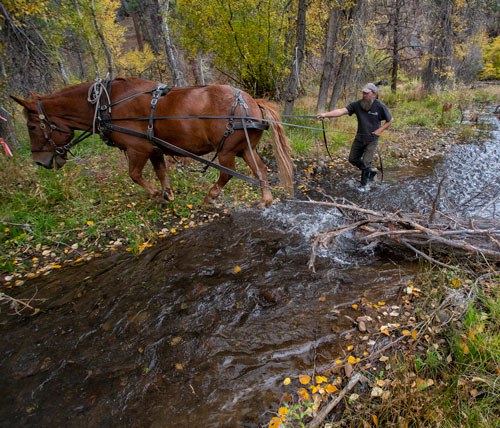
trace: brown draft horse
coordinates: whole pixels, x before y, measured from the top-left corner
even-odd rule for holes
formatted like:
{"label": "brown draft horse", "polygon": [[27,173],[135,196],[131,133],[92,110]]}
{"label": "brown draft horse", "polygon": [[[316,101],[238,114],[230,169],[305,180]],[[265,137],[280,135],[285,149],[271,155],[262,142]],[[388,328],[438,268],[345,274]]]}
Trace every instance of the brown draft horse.
{"label": "brown draft horse", "polygon": [[[163,155],[180,155],[165,148],[161,149],[146,138],[149,126],[154,136],[198,156],[216,151],[219,165],[235,170],[235,156],[242,157],[259,180],[262,193],[261,206],[268,206],[273,202],[269,187],[266,167],[256,151],[256,147],[263,133],[263,127],[252,127],[251,121],[262,124],[268,116],[273,133],[273,146],[278,166],[281,183],[289,193],[293,194],[293,165],[290,155],[290,149],[275,106],[266,100],[253,98],[248,94],[225,85],[214,85],[186,88],[171,88],[160,96],[157,90],[154,113],[152,109],[152,95],[159,87],[157,83],[137,78],[118,78],[107,82],[108,89],[100,93],[98,102],[90,96],[98,90],[95,83],[85,83],[69,87],[48,95],[33,95],[30,101],[11,96],[14,100],[23,106],[29,132],[33,159],[37,164],[49,169],[62,167],[67,160],[67,148],[73,138],[75,129],[95,131],[96,120],[106,108],[106,101],[111,108],[109,123],[118,124],[120,128],[131,130],[133,135],[112,129],[107,136],[109,142],[124,151],[128,159],[129,174],[132,180],[143,187],[151,197],[161,202],[174,197],[169,184],[167,164]],[[220,195],[222,189],[232,176],[221,170],[218,180],[210,189],[204,203],[210,203]],[[149,159],[163,188],[159,191],[143,177],[142,171]],[[238,128],[228,121],[229,116],[235,116],[234,123],[241,123]],[[254,120],[245,121],[244,127],[242,117],[250,117]],[[229,129],[228,136],[223,140],[224,132]],[[153,116],[158,119],[147,121]]]}

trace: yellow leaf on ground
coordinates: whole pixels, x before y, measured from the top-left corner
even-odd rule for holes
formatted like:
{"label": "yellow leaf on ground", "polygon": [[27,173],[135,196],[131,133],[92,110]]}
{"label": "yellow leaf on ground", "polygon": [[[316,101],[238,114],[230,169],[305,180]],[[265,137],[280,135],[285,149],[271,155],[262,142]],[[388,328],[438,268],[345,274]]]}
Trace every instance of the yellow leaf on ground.
{"label": "yellow leaf on ground", "polygon": [[291,383],[291,379],[288,377],[284,379],[283,384],[286,386],[290,384]]}
{"label": "yellow leaf on ground", "polygon": [[270,421],[268,427],[269,428],[277,428],[281,426],[282,424],[282,419],[278,417],[273,417]]}
{"label": "yellow leaf on ground", "polygon": [[354,365],[352,364],[356,364],[357,360],[354,356],[349,356],[347,360],[349,364]]}
{"label": "yellow leaf on ground", "polygon": [[299,380],[302,385],[306,385],[306,384],[310,383],[311,379],[311,377],[307,375],[300,375],[299,378]]}
{"label": "yellow leaf on ground", "polygon": [[297,392],[298,395],[301,399],[306,400],[310,400],[310,396],[308,392],[305,388],[300,388]]}
{"label": "yellow leaf on ground", "polygon": [[319,384],[326,382],[327,382],[328,379],[324,376],[316,376],[316,383]]}
{"label": "yellow leaf on ground", "polygon": [[281,407],[280,409],[279,407],[278,414],[281,415],[287,415],[289,413],[289,409],[286,407]]}
{"label": "yellow leaf on ground", "polygon": [[325,391],[330,394],[334,393],[334,392],[338,391],[338,389],[335,385],[329,384],[328,383],[325,387]]}
{"label": "yellow leaf on ground", "polygon": [[238,265],[236,265],[233,270],[235,274],[236,272],[236,274],[240,272],[241,272],[241,267]]}
{"label": "yellow leaf on ground", "polygon": [[465,355],[469,354],[470,352],[469,348],[467,344],[461,342],[460,344],[459,342],[459,346],[462,351]]}

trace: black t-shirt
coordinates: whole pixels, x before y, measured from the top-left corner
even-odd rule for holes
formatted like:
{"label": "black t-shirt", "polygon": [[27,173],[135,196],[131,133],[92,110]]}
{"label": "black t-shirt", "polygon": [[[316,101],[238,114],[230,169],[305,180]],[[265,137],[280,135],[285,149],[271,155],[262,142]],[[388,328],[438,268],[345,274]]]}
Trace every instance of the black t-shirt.
{"label": "black t-shirt", "polygon": [[382,121],[391,121],[392,116],[387,106],[377,99],[373,103],[369,111],[366,111],[361,107],[360,100],[351,103],[345,108],[348,110],[349,116],[356,114],[358,121],[358,127],[356,137],[356,139],[366,143],[378,140],[378,136],[371,134],[380,127]]}

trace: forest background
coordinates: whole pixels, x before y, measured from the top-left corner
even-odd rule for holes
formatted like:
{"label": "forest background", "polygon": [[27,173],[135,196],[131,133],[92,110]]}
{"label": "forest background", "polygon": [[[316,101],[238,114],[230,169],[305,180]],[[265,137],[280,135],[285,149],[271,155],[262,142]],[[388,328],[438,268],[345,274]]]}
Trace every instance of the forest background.
{"label": "forest background", "polygon": [[[8,95],[14,94],[27,97],[32,92],[47,93],[68,85],[107,76],[137,76],[176,86],[228,83],[246,90],[254,96],[272,98],[282,103],[287,114],[292,113],[295,100],[308,92],[316,98],[316,111],[335,108],[340,99],[349,99],[365,81],[388,82],[394,94],[405,82],[418,80],[429,93],[479,79],[499,79],[500,72],[499,4],[497,0],[409,0],[359,1],[315,0],[250,0],[235,2],[228,0],[209,0],[202,2],[191,0],[43,0],[36,2],[25,0],[3,0],[0,4],[0,108],[8,119],[13,110]],[[17,145],[11,123],[1,130],[3,138]]]}

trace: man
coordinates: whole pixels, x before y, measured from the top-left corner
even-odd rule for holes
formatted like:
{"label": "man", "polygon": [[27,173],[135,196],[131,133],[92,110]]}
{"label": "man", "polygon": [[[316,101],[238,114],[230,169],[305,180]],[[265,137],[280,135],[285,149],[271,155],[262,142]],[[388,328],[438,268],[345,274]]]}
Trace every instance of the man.
{"label": "man", "polygon": [[[362,99],[351,103],[347,107],[336,109],[332,111],[318,114],[316,118],[321,119],[333,117],[338,117],[348,114],[350,115],[355,114],[358,121],[358,126],[357,131],[349,156],[349,162],[361,170],[361,186],[366,186],[367,182],[373,180],[377,173],[371,166],[378,143],[379,136],[393,123],[393,118],[388,108],[378,98],[378,87],[373,83],[367,83],[362,90]],[[386,122],[382,125],[382,121]]]}

